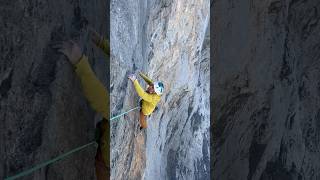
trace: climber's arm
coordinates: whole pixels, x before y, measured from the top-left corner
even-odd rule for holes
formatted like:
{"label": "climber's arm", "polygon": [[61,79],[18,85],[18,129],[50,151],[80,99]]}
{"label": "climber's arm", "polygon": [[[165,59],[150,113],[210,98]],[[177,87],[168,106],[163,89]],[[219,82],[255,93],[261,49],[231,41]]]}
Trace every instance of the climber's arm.
{"label": "climber's arm", "polygon": [[148,85],[154,84],[153,83],[153,81],[148,77],[144,74],[140,72],[139,74],[145,81]]}
{"label": "climber's arm", "polygon": [[110,56],[110,46],[108,40],[102,37],[101,37],[100,41],[96,43],[97,46],[103,50],[103,52],[109,56]]}
{"label": "climber's arm", "polygon": [[78,44],[71,40],[69,41],[63,41],[52,45],[53,48],[62,53],[67,57],[71,64],[73,64],[76,68],[76,72],[80,79],[82,86],[84,94],[92,107],[96,111],[102,114],[104,118],[109,119],[109,97],[106,90],[102,84],[97,78],[91,68],[88,61],[87,57],[83,55],[82,51]]}
{"label": "climber's arm", "polygon": [[140,85],[138,81],[139,80],[134,80],[134,83],[133,81],[135,89],[139,96],[144,100],[148,102],[152,102],[152,96],[144,91],[144,90]]}
{"label": "climber's arm", "polygon": [[76,72],[80,79],[82,86],[84,94],[93,109],[98,112],[102,114],[104,118],[109,119],[109,110],[108,106],[109,102],[109,97],[107,93],[108,93],[106,89],[103,85],[98,79],[92,70],[89,64],[87,57],[83,55],[79,62],[75,65],[76,67]]}
{"label": "climber's arm", "polygon": [[90,28],[89,30],[91,35],[91,39],[95,45],[103,50],[103,52],[109,56],[110,54],[110,48],[109,41],[101,36],[101,35],[94,30],[95,29]]}

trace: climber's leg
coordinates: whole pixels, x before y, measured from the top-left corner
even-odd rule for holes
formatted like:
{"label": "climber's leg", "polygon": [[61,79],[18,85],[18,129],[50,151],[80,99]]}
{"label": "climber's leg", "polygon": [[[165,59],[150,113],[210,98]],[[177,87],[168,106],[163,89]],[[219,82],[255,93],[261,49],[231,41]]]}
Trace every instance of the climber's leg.
{"label": "climber's leg", "polygon": [[110,131],[109,122],[105,119],[104,119],[98,123],[96,128],[99,132],[100,133],[96,133],[96,141],[99,143],[98,148],[96,153],[95,162],[96,174],[97,180],[103,180],[110,179],[109,176],[110,176],[109,159],[109,151],[110,147],[109,145],[110,141],[109,136],[110,138]]}
{"label": "climber's leg", "polygon": [[141,110],[140,111],[140,129],[145,128],[147,128],[146,116],[143,114]]}
{"label": "climber's leg", "polygon": [[140,130],[147,127],[147,124],[145,118],[146,120],[146,116],[142,113],[142,99],[139,101],[140,109],[141,107],[140,112],[140,116],[139,120],[140,124]]}
{"label": "climber's leg", "polygon": [[95,161],[96,174],[97,180],[109,180],[110,178],[110,170],[105,164],[103,160],[100,148],[98,148],[96,156]]}
{"label": "climber's leg", "polygon": [[101,133],[101,125],[102,121],[100,121],[96,124],[95,135],[95,141],[99,144],[100,143]]}

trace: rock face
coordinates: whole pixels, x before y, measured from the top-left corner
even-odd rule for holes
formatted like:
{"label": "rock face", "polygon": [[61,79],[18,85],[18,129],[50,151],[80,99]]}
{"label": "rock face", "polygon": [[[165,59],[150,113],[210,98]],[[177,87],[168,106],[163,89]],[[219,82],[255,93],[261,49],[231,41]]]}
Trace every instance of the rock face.
{"label": "rock face", "polygon": [[236,180],[240,179],[257,180],[277,179],[286,180],[311,180],[320,179],[320,93],[319,84],[320,66],[319,62],[320,54],[320,31],[319,17],[320,5],[318,0],[302,1],[298,0],[278,1],[271,0],[257,1],[241,1],[237,0],[229,1],[216,0],[213,4],[213,25],[211,34],[214,41],[213,45],[214,51],[213,56],[213,110],[212,114],[214,118],[213,141],[213,178],[221,180]]}
{"label": "rock face", "polygon": [[[88,24],[102,34],[107,34],[107,1],[66,1],[62,0],[50,1],[12,1],[8,0],[1,3],[0,20],[0,46],[1,50],[0,73],[0,179],[17,174],[22,171],[81,145],[88,143],[94,139],[94,113],[88,105],[81,91],[80,83],[72,67],[64,56],[51,49],[49,44],[58,41],[70,39],[83,43],[84,52],[90,57],[90,61],[101,80],[107,85],[106,68],[105,57],[91,44],[84,44],[88,40],[86,30]],[[94,179],[94,159],[96,148],[90,147],[85,150],[75,154],[53,165],[37,171],[21,179]]]}
{"label": "rock face", "polygon": [[[209,1],[190,0],[172,1],[151,1],[118,0],[111,2],[111,50],[112,54],[111,63],[111,112],[115,115],[138,105],[138,97],[134,90],[132,83],[128,81],[127,75],[141,70],[149,75],[152,79],[164,81],[165,91],[159,104],[159,109],[148,118],[148,128],[140,133],[138,129],[138,111],[132,112],[122,118],[112,122],[112,165],[112,179],[210,179],[209,172],[209,127],[210,123],[209,116],[209,11]],[[139,77],[139,82],[144,81]]]}

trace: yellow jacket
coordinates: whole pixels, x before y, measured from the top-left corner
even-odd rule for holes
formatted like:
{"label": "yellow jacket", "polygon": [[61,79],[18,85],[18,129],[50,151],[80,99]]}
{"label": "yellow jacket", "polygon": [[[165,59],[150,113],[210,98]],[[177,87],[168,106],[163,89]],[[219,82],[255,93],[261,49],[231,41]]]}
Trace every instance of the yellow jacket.
{"label": "yellow jacket", "polygon": [[106,55],[110,56],[110,46],[108,41],[104,38],[102,38],[98,44],[95,44],[100,48],[101,48]]}
{"label": "yellow jacket", "polygon": [[[145,115],[150,115],[154,110],[157,104],[160,100],[161,96],[160,96],[156,94],[152,94],[145,92],[145,91],[141,86],[138,81],[139,80],[135,80],[134,82],[134,86],[136,91],[138,94],[142,99],[142,113]],[[140,76],[146,81],[148,85],[150,85],[154,82],[152,80],[145,75],[141,73],[140,72]]]}
{"label": "yellow jacket", "polygon": [[[101,125],[101,129],[102,133],[101,138],[99,144],[102,154],[103,159],[107,167],[110,167],[110,153],[109,155],[110,147],[110,138],[109,117],[110,119],[109,110],[109,95],[106,89],[100,81],[96,76],[91,68],[86,56],[82,56],[79,62],[75,65],[77,74],[80,79],[83,91],[84,94],[88,101],[91,106],[96,112],[101,113],[104,118]],[[103,39],[96,45],[99,47],[108,55],[110,54],[110,50],[109,45],[107,40]],[[109,57],[105,58],[108,60]]]}
{"label": "yellow jacket", "polygon": [[83,91],[84,94],[92,108],[99,113],[101,113],[104,118],[109,119],[109,98],[107,90],[96,76],[91,68],[87,57],[85,56],[84,55],[76,65],[76,72],[78,76],[80,79]]}

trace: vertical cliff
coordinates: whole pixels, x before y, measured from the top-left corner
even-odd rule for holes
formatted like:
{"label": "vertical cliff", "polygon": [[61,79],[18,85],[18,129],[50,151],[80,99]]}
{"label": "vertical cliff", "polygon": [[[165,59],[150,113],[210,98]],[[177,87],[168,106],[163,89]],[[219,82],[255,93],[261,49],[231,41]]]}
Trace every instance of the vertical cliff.
{"label": "vertical cliff", "polygon": [[287,180],[302,179],[310,180],[320,179],[320,155],[319,151],[320,139],[319,112],[320,97],[319,84],[320,66],[319,62],[320,52],[320,33],[319,15],[320,5],[318,0],[295,0],[277,1],[273,0],[253,1],[243,1],[235,0],[229,1],[215,0],[213,6],[213,18],[212,37],[214,41],[213,66],[213,104],[214,108],[212,114],[214,118],[213,141],[214,155],[213,178],[221,180],[256,179],[264,180],[271,179]]}
{"label": "vertical cliff", "polygon": [[[110,106],[111,114],[115,115],[130,109],[138,105],[138,97],[134,94],[134,90],[127,77],[129,74],[133,73],[138,69],[143,69],[145,61],[143,60],[144,52],[143,53],[145,42],[145,24],[147,5],[146,6],[147,1],[125,0],[117,1],[111,1],[110,12],[110,23],[111,27],[110,32],[111,55],[110,64],[110,74],[111,78],[110,81],[111,101]],[[137,112],[132,112],[121,118],[111,122],[111,153],[112,157],[111,164],[111,179],[140,179],[142,175],[145,165],[145,136],[137,131],[138,125],[138,113]]]}
{"label": "vertical cliff", "polygon": [[[141,70],[149,75],[152,79],[164,81],[165,91],[159,104],[159,109],[148,118],[148,128],[140,132],[138,128],[138,111],[134,112],[112,123],[112,179],[210,179],[209,172],[209,70],[209,0],[199,1],[144,1],[112,1],[111,6],[111,86],[112,110],[113,114],[117,114],[127,109],[137,106],[138,98],[131,83],[127,80],[127,75]],[[140,77],[139,82],[143,81]]]}
{"label": "vertical cliff", "polygon": [[[44,2],[39,0],[25,1],[14,1],[6,0],[1,2],[0,9],[0,55],[0,155],[0,179],[13,175],[74,148],[92,141],[94,137],[94,113],[88,105],[81,91],[80,83],[74,72],[73,68],[64,56],[51,49],[49,44],[63,40],[72,39],[81,43],[85,53],[89,56],[90,61],[101,80],[107,85],[106,64],[103,60],[104,56],[90,44],[86,43],[88,39],[86,29],[88,25],[105,35],[107,31],[107,1],[65,1],[61,0]],[[51,166],[44,168],[20,179],[94,179],[94,156],[96,150],[93,146],[83,151],[75,154]]]}

